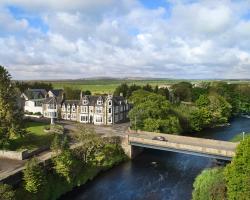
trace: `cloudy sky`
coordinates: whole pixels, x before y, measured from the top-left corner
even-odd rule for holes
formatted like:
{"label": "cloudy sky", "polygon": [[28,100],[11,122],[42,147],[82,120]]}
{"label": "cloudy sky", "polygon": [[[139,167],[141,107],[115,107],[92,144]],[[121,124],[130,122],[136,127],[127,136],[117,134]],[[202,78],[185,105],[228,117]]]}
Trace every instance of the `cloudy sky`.
{"label": "cloudy sky", "polygon": [[0,64],[5,66],[15,79],[42,79],[83,78],[97,76],[128,77],[200,78],[250,78],[250,0],[154,0],[33,0],[0,0]]}

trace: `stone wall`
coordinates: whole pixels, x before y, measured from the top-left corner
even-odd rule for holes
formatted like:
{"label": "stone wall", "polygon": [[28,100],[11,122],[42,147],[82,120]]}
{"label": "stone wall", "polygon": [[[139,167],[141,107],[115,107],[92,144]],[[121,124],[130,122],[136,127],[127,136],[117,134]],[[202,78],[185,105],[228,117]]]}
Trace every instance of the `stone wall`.
{"label": "stone wall", "polygon": [[0,158],[5,158],[17,160],[22,160],[27,159],[31,157],[40,153],[49,149],[49,146],[44,146],[42,147],[41,147],[32,151],[25,150],[21,151],[14,151],[4,150],[0,150]]}

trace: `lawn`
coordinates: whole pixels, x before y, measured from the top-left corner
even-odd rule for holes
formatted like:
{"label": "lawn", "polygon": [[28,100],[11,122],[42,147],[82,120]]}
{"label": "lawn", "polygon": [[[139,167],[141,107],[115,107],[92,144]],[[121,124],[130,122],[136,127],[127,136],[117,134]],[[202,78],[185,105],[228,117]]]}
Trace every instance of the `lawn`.
{"label": "lawn", "polygon": [[32,150],[46,145],[50,145],[50,144],[54,137],[54,134],[44,132],[44,127],[49,124],[48,123],[36,122],[25,122],[25,126],[28,133],[23,137],[13,138],[5,148],[11,150],[15,150],[19,151],[25,149]]}

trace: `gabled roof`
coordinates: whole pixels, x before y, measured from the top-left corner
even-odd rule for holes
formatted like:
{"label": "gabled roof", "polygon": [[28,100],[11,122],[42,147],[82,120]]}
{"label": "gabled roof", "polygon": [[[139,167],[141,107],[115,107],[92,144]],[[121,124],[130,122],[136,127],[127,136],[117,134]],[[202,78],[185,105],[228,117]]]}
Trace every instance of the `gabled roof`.
{"label": "gabled roof", "polygon": [[57,97],[60,96],[61,98],[63,91],[62,89],[52,89],[54,90],[50,90],[50,91],[53,95]]}
{"label": "gabled roof", "polygon": [[47,93],[48,92],[44,89],[29,89],[27,90],[21,95],[28,99],[42,99],[46,97]]}

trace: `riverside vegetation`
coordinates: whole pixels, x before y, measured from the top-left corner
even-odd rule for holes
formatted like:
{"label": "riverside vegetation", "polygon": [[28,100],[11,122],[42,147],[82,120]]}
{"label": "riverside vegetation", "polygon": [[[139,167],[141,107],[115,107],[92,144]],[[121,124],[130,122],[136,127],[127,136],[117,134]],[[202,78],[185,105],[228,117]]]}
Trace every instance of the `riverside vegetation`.
{"label": "riverside vegetation", "polygon": [[88,128],[81,124],[76,132],[75,140],[81,145],[74,149],[70,149],[67,138],[61,135],[56,135],[52,143],[51,148],[53,152],[52,162],[50,166],[45,168],[42,164],[39,164],[38,160],[34,158],[27,162],[23,174],[23,181],[16,190],[12,190],[9,185],[0,185],[0,189],[6,200],[19,199],[41,200],[52,199],[57,199],[63,194],[70,191],[75,187],[82,185],[93,178],[101,171],[106,170],[119,163],[127,159],[119,143],[119,139],[115,137],[109,138],[102,138],[95,133],[94,129]]}

